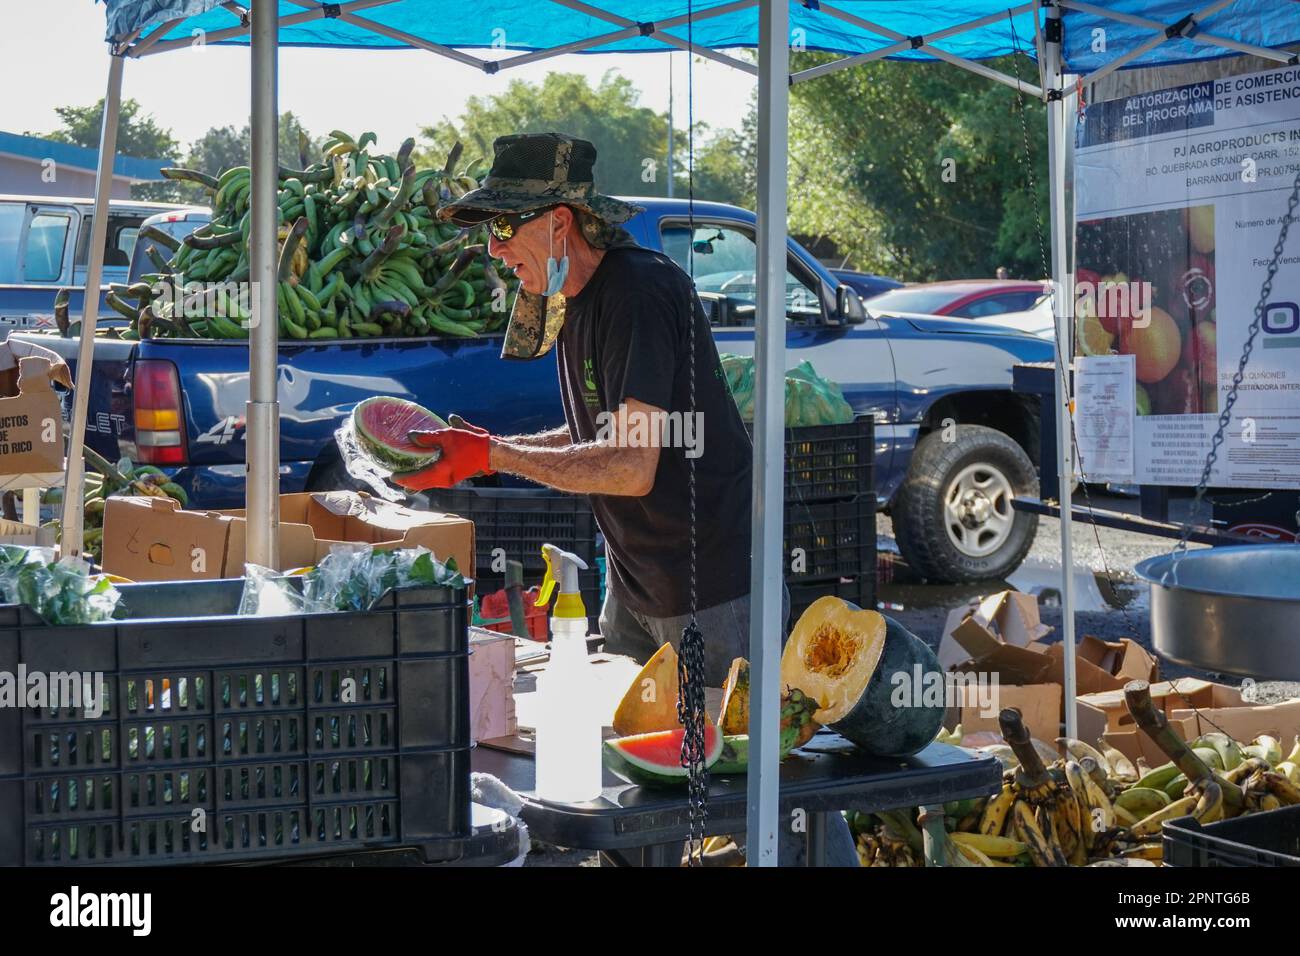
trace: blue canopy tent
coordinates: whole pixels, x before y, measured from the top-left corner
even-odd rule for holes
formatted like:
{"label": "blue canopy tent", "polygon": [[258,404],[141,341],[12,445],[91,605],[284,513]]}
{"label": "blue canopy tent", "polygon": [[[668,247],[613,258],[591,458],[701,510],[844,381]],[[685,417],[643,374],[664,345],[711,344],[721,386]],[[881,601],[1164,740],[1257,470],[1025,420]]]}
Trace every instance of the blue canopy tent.
{"label": "blue canopy tent", "polygon": [[[250,397],[247,410],[248,511],[262,519],[249,522],[248,560],[271,566],[278,549],[278,432],[275,267],[276,231],[277,50],[280,45],[357,49],[420,48],[490,74],[566,53],[649,53],[682,49],[751,73],[758,81],[758,287],[753,528],[751,664],[757,713],[751,715],[748,839],[750,865],[775,864],[777,823],[777,693],[781,580],[781,526],[765,516],[781,513],[783,470],[784,295],[788,84],[879,59],[947,62],[1048,101],[1052,254],[1058,351],[1057,455],[1061,502],[1071,500],[1068,391],[1064,385],[1073,297],[1066,256],[1070,217],[1064,199],[1066,126],[1076,88],[1122,68],[1193,62],[1246,53],[1293,65],[1297,57],[1278,48],[1300,41],[1300,4],[1265,0],[959,0],[923,5],[911,0],[699,0],[528,0],[481,0],[471,6],[446,0],[277,0],[244,4],[214,0],[105,0],[110,57],[87,287],[99,285],[124,61],[209,42],[252,47],[252,279],[258,283],[250,345]],[[77,553],[81,534],[82,452],[98,297],[87,297],[80,347],[63,519],[65,554]],[[1062,508],[1063,639],[1074,648],[1070,510]],[[1022,82],[981,62],[1022,49],[1036,58],[1039,83]],[[789,75],[790,46],[839,54],[837,61]],[[1065,657],[1067,733],[1074,734],[1074,656]],[[724,53],[734,48],[757,48],[757,66]]]}

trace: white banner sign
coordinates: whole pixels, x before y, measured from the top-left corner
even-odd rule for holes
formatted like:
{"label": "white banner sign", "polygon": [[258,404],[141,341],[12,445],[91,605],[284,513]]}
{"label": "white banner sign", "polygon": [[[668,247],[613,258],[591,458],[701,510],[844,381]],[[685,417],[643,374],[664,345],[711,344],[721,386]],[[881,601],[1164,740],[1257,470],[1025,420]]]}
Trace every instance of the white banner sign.
{"label": "white banner sign", "polygon": [[[1300,68],[1292,67],[1198,83],[1088,106],[1080,121],[1076,149],[1076,353],[1082,356],[1131,355],[1132,433],[1115,439],[1133,447],[1133,479],[1143,484],[1194,485],[1199,480],[1226,395],[1239,362],[1300,163]],[[1300,488],[1300,227],[1294,224],[1266,305],[1265,314],[1209,481],[1215,486]],[[1091,388],[1085,395],[1081,380],[1076,413],[1094,430],[1114,416],[1115,390]],[[1114,449],[1093,445],[1093,462],[1118,467]]]}

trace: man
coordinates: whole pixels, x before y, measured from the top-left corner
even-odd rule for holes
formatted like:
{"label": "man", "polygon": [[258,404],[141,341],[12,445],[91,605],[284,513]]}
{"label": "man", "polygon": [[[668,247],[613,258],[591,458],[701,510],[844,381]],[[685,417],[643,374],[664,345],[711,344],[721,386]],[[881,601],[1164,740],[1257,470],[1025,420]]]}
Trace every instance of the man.
{"label": "man", "polygon": [[[707,320],[690,277],[668,257],[639,246],[620,225],[641,209],[594,192],[592,143],[556,133],[508,135],[495,140],[493,165],[481,187],[439,208],[438,217],[465,226],[488,222],[490,254],[512,268],[522,284],[507,327],[502,358],[533,360],[556,346],[565,426],[535,435],[493,436],[452,416],[452,428],[413,435],[411,439],[442,450],[438,462],[420,472],[393,477],[408,490],[447,487],[478,474],[509,472],[563,491],[588,495],[606,543],[607,595],[599,620],[607,650],[645,662],[665,641],[677,648],[693,607],[704,642],[704,683],[720,687],[735,656],[748,656],[752,447],[729,391]],[[827,834],[828,859],[835,865],[858,865],[852,839],[841,817]],[[805,838],[786,827],[781,832],[781,862],[797,866],[804,852]],[[691,467],[696,491],[694,522],[691,513]]]}
{"label": "man", "polygon": [[503,358],[535,359],[556,345],[565,426],[535,435],[493,436],[470,426],[427,434],[420,440],[442,447],[441,459],[423,472],[394,479],[409,489],[449,486],[475,474],[509,472],[563,491],[588,495],[606,543],[608,595],[599,620],[608,650],[645,662],[665,641],[677,645],[692,608],[690,473],[695,468],[695,608],[705,647],[704,683],[720,687],[733,658],[748,655],[752,448],[724,377],[709,325],[690,278],[670,258],[639,246],[619,225],[641,209],[593,191],[594,148],[589,142],[555,134],[527,134],[498,138],[493,166],[482,187],[440,208],[439,217],[463,226],[489,222],[489,253],[516,272],[522,288],[507,330]]}

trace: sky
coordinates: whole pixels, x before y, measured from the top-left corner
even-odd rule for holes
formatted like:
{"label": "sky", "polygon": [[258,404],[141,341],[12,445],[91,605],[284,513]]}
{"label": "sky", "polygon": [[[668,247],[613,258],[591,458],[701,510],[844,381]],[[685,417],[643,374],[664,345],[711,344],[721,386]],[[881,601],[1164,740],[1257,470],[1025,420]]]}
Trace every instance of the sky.
{"label": "sky", "polygon": [[[611,68],[628,77],[642,93],[642,104],[661,112],[667,109],[670,62],[673,75],[675,126],[686,127],[687,54],[683,53],[645,55],[569,55],[505,71],[493,77],[424,51],[333,51],[290,48],[280,51],[279,101],[281,112],[292,111],[314,136],[338,127],[354,134],[374,129],[381,147],[394,150],[405,138],[445,117],[456,118],[469,96],[502,92],[514,77],[537,83],[550,71],[584,73],[594,85]],[[104,6],[89,0],[0,0],[0,130],[44,133],[59,127],[56,106],[91,104],[103,96],[108,67],[107,47],[104,43]],[[248,48],[207,47],[126,61],[122,96],[140,101],[142,108],[186,147],[212,126],[245,125],[249,112]],[[694,82],[696,119],[716,128],[739,126],[756,81],[750,75],[707,61],[696,61]]]}

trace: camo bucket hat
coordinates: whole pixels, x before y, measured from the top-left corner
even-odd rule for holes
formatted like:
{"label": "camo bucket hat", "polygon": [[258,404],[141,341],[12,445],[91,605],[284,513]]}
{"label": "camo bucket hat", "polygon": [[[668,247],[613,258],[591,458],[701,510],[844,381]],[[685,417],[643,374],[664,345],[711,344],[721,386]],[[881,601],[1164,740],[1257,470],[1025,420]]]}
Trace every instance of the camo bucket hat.
{"label": "camo bucket hat", "polygon": [[[558,132],[505,135],[494,140],[494,163],[479,187],[438,208],[438,218],[463,226],[479,225],[501,214],[525,212],[560,205],[572,207],[586,241],[595,248],[606,250],[637,243],[620,224],[642,211],[642,207],[595,193],[593,171],[597,154],[593,143]],[[519,288],[507,327],[502,358],[530,360],[545,355],[552,348],[564,321],[565,303],[563,294],[544,296]]]}

